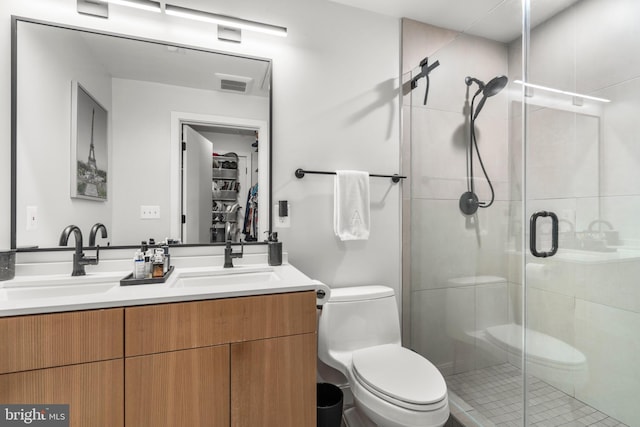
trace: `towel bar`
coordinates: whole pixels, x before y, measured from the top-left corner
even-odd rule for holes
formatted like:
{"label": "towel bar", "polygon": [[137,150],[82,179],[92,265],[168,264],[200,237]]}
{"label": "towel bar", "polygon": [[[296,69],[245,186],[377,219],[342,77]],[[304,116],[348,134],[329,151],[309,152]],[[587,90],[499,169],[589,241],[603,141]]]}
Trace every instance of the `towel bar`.
{"label": "towel bar", "polygon": [[[336,172],[324,171],[319,171],[305,170],[298,168],[295,172],[295,176],[300,179],[304,177],[306,173],[311,174],[336,175]],[[406,179],[407,177],[396,174],[392,175],[373,174],[369,174],[370,177],[376,177],[391,178],[392,182],[397,183],[402,179]]]}

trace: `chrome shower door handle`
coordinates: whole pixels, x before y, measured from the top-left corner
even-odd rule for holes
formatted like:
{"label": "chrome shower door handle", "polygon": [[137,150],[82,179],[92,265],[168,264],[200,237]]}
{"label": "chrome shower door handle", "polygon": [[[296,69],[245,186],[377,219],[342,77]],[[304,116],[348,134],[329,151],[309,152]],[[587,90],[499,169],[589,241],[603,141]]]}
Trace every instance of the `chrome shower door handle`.
{"label": "chrome shower door handle", "polygon": [[[556,254],[558,249],[558,218],[555,213],[546,211],[540,211],[533,214],[530,219],[530,250],[533,256],[543,258],[552,256]],[[550,251],[546,252],[538,252],[536,245],[537,235],[536,237],[537,219],[540,217],[550,217],[552,221],[552,246]]]}

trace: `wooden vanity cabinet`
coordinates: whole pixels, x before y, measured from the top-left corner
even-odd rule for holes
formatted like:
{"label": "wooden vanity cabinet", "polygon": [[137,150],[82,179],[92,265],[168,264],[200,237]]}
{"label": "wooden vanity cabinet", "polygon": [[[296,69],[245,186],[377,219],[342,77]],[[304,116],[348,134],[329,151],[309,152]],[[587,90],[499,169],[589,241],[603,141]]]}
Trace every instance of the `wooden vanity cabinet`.
{"label": "wooden vanity cabinet", "polygon": [[124,426],[123,308],[0,318],[0,404],[69,404],[69,422],[71,427],[113,427]]}
{"label": "wooden vanity cabinet", "polygon": [[125,308],[125,417],[127,426],[146,427],[204,426],[263,427],[314,427],[316,420],[316,326],[315,291],[302,292],[133,307]]}
{"label": "wooden vanity cabinet", "polygon": [[70,427],[93,427],[314,427],[316,422],[316,326],[315,291],[289,293],[84,311],[0,318],[0,404],[70,404]]}

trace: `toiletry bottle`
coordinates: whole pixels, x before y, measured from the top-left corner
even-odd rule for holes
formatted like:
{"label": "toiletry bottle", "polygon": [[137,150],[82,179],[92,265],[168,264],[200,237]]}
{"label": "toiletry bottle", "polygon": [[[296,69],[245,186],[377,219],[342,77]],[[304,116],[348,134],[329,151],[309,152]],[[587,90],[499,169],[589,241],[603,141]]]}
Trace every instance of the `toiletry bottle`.
{"label": "toiletry bottle", "polygon": [[145,266],[144,257],[143,253],[139,250],[135,252],[133,260],[133,272],[132,279],[144,279],[144,270]]}
{"label": "toiletry bottle", "polygon": [[144,272],[144,278],[151,278],[152,276],[152,253],[150,249],[148,248],[147,243],[146,241],[142,241],[142,245],[141,249],[144,255],[144,261],[145,265]]}
{"label": "toiletry bottle", "polygon": [[170,261],[169,245],[168,244],[164,244],[160,247],[163,249],[164,257],[164,274],[166,274],[171,266]]}
{"label": "toiletry bottle", "polygon": [[163,277],[164,273],[164,252],[162,248],[157,248],[153,256],[152,277],[155,278],[159,278]]}
{"label": "toiletry bottle", "polygon": [[277,236],[277,232],[274,232],[269,235],[268,242],[268,264],[271,266],[278,266],[282,264],[282,242],[278,242]]}

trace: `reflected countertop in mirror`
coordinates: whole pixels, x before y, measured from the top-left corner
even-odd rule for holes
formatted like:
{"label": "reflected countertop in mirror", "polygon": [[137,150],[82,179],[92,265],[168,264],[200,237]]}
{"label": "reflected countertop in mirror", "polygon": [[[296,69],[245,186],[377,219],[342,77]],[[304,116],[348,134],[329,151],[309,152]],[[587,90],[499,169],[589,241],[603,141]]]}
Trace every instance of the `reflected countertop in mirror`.
{"label": "reflected countertop in mirror", "polygon": [[[270,134],[271,60],[189,47],[14,17],[12,75],[14,127],[12,134],[13,195],[12,246],[17,249],[58,247],[61,230],[71,223],[81,228],[87,244],[90,228],[97,223],[105,224],[109,237],[98,239],[97,244],[119,246],[135,245],[150,238],[160,241],[168,238],[190,244],[208,244],[227,240],[262,241],[270,227]],[[214,198],[223,190],[235,192],[233,199],[222,203]],[[191,139],[187,156],[184,141]],[[238,215],[220,215],[229,209]],[[233,176],[226,176],[234,166]]]}

